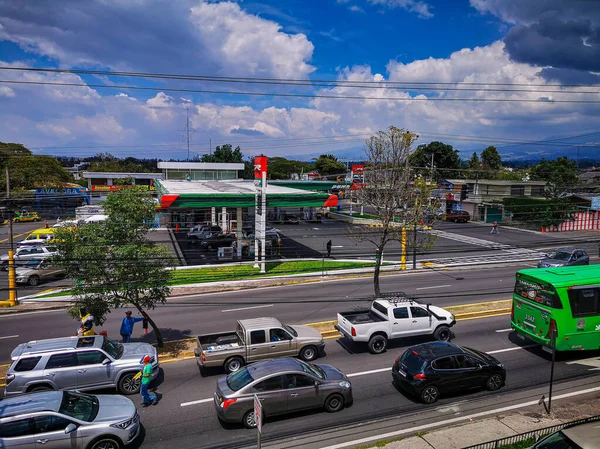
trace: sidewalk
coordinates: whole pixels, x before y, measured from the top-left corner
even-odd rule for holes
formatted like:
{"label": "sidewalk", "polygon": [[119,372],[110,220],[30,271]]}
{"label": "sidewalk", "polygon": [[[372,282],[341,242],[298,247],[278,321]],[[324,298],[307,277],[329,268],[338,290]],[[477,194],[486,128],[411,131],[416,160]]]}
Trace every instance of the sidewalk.
{"label": "sidewalk", "polygon": [[429,432],[424,432],[392,442],[381,441],[373,445],[358,446],[357,448],[366,449],[459,449],[548,427],[567,423],[579,419],[600,415],[600,392],[584,400],[553,403],[552,414],[548,415],[544,412],[543,406],[532,407],[525,409],[467,423],[439,429]]}

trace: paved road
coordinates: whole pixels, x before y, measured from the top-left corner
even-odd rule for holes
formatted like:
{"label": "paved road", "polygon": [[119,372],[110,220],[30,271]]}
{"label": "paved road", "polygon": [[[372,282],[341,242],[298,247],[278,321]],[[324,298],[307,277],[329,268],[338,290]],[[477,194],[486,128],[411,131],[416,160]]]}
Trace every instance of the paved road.
{"label": "paved road", "polygon": [[[373,294],[372,278],[358,278],[276,287],[176,298],[171,298],[167,304],[150,313],[158,324],[165,339],[174,339],[235,328],[235,320],[265,316],[274,316],[288,323],[308,323],[335,319],[338,311],[368,307],[368,301],[363,299]],[[529,266],[524,264],[519,266],[488,269],[483,268],[461,271],[428,271],[386,276],[381,279],[381,291],[403,291],[424,301],[443,306],[511,298],[516,270]],[[0,339],[0,363],[8,363],[11,350],[19,343],[42,338],[51,338],[74,334],[78,325],[63,309],[12,316],[0,315],[1,336],[19,336]],[[123,312],[119,310],[112,313],[103,327],[111,337],[117,338]],[[154,333],[144,335],[139,323],[135,328],[134,336],[144,341],[155,342]]]}

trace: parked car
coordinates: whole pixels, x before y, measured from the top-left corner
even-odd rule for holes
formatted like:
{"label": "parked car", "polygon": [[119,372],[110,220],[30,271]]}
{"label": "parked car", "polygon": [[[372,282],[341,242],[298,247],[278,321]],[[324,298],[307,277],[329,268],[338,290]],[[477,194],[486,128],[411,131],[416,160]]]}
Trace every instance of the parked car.
{"label": "parked car", "polygon": [[37,212],[26,212],[24,213],[20,213],[16,216],[13,218],[13,222],[36,222],[41,220],[41,218]]}
{"label": "parked car", "polygon": [[392,375],[395,385],[427,404],[435,403],[441,394],[475,388],[485,388],[491,391],[497,390],[504,385],[506,378],[506,371],[502,363],[492,356],[481,351],[466,347],[462,347],[446,342],[431,342],[410,347],[400,356],[396,360],[392,368]]}
{"label": "parked car", "polygon": [[589,265],[589,256],[583,249],[564,247],[566,248],[560,248],[549,254],[538,263],[538,268],[558,267],[578,265]]}
{"label": "parked car", "polygon": [[152,355],[152,380],[159,374],[159,362],[156,348],[146,343],[118,343],[102,336],[89,336],[87,337],[66,337],[33,341],[18,345],[11,353],[12,362],[7,372],[6,379],[5,396],[47,390],[90,390],[102,388],[117,388],[119,392],[126,395],[138,393],[140,389],[140,380],[133,377],[143,368],[140,362],[143,355]]}
{"label": "parked car", "polygon": [[227,233],[222,233],[218,234],[214,234],[201,240],[201,247],[210,250],[216,250],[222,247],[231,247],[234,241],[237,240],[237,236],[235,234]]}
{"label": "parked car", "polygon": [[131,400],[122,396],[108,395],[92,395],[68,391],[54,391],[31,394],[2,400],[0,410],[0,447],[7,448],[33,449],[42,447],[59,448],[119,449],[136,439],[140,430],[140,420],[135,406]]}
{"label": "parked car", "polygon": [[30,259],[23,264],[23,265],[16,268],[15,273],[16,283],[21,284],[27,284],[31,286],[36,286],[41,282],[49,281],[65,277],[66,273],[65,269],[61,267],[53,265],[50,261],[42,259]]}
{"label": "parked car", "polygon": [[186,235],[189,239],[196,240],[200,240],[208,238],[216,234],[222,233],[222,228],[217,225],[209,225],[211,226],[203,225],[199,225],[193,227],[188,231]]}
{"label": "parked car", "polygon": [[300,222],[299,218],[296,215],[284,213],[282,219],[282,223],[285,224],[294,224],[298,225]]}
{"label": "parked car", "polygon": [[532,449],[600,449],[600,421],[595,420],[587,423],[566,427],[544,438],[535,444]]}
{"label": "parked car", "polygon": [[321,333],[312,327],[301,325],[286,325],[271,317],[243,320],[239,320],[235,331],[213,334],[199,335],[195,350],[196,360],[201,372],[207,367],[223,367],[228,374],[240,370],[245,364],[274,357],[297,356],[306,361],[311,361],[323,354],[325,343]]}
{"label": "parked car", "polygon": [[262,405],[263,416],[267,417],[309,409],[324,407],[329,412],[337,412],[351,405],[353,401],[351,384],[346,375],[336,368],[328,365],[313,365],[290,357],[254,363],[218,380],[214,401],[217,414],[220,420],[233,423],[241,423],[247,428],[254,428],[256,424],[254,416],[254,395],[257,395]]}
{"label": "parked car", "polygon": [[20,242],[20,244],[25,242],[34,241],[38,241],[40,240],[46,242],[51,241],[55,236],[56,228],[40,228],[31,232],[25,239]]}
{"label": "parked car", "polygon": [[[52,246],[26,246],[18,247],[13,256],[16,265],[21,265],[27,261],[33,259],[44,259],[56,255],[58,252],[57,248]],[[0,256],[0,265],[4,271],[8,269],[8,254]]]}
{"label": "parked car", "polygon": [[457,223],[461,222],[465,223],[471,220],[470,214],[466,211],[461,211],[463,210],[459,211],[451,211],[443,215],[442,218],[446,221],[452,221]]}
{"label": "parked car", "polygon": [[347,338],[355,342],[366,342],[371,353],[378,354],[385,352],[389,340],[422,335],[432,335],[436,340],[445,341],[449,340],[452,335],[450,328],[455,325],[456,321],[453,314],[439,307],[407,299],[403,293],[389,294],[373,301],[370,309],[364,310],[341,312],[337,314],[337,324],[335,328]]}

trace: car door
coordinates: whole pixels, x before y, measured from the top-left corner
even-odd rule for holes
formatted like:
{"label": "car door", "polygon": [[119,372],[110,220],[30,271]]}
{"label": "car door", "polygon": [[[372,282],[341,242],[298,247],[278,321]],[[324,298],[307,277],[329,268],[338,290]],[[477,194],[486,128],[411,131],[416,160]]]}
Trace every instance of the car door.
{"label": "car door", "polygon": [[59,389],[76,389],[78,380],[77,375],[77,360],[75,352],[66,352],[63,353],[51,355],[43,372],[44,380],[50,381]]}
{"label": "car door", "polygon": [[451,392],[460,389],[462,385],[461,380],[461,370],[459,370],[454,356],[444,356],[433,361],[431,366],[435,372],[437,379],[437,384],[440,389],[445,392]]}
{"label": "car door", "polygon": [[588,265],[589,263],[589,258],[587,255],[587,254],[580,250],[579,249],[576,253],[577,260],[576,261],[576,265]]}
{"label": "car door", "polygon": [[101,350],[87,350],[83,351],[77,352],[77,370],[78,388],[82,389],[85,388],[107,386],[112,384],[112,364],[110,363],[103,365],[102,362],[108,358]]}
{"label": "car door", "polygon": [[48,280],[54,279],[64,274],[64,270],[57,266],[53,266],[49,261],[45,261],[40,264],[39,270],[39,275],[41,279]]}
{"label": "car door", "polygon": [[409,308],[411,315],[411,334],[418,335],[431,334],[432,330],[433,322],[431,314],[425,308],[417,306],[412,306]]}
{"label": "car door", "polygon": [[250,332],[249,344],[247,348],[247,362],[250,363],[259,360],[264,359],[269,357],[269,344],[266,339],[266,334],[265,330],[255,330]]}
{"label": "car door", "polygon": [[15,419],[7,423],[0,424],[0,447],[8,449],[30,449],[35,447],[33,432],[33,422],[31,418],[23,418],[21,419]]}
{"label": "car door", "polygon": [[52,415],[44,415],[34,417],[35,429],[34,439],[36,449],[78,449],[82,447],[82,439],[77,430],[69,433],[65,433],[65,429],[72,422],[67,419],[60,416]]}
{"label": "car door", "polygon": [[295,355],[297,345],[292,336],[286,331],[280,328],[274,328],[269,330],[269,357],[282,357]]}
{"label": "car door", "polygon": [[487,378],[483,368],[484,363],[468,355],[457,355],[455,358],[460,374],[460,378],[461,388],[467,389],[471,388],[478,387],[484,384]]}
{"label": "car door", "polygon": [[396,338],[410,335],[412,331],[412,327],[411,321],[407,307],[395,307],[392,312],[391,330],[392,334],[392,338]]}
{"label": "car door", "polygon": [[315,380],[306,375],[293,373],[295,374],[286,374],[284,386],[288,394],[288,401],[287,410],[290,412],[307,409],[320,407],[323,403],[321,390],[315,385]]}
{"label": "car door", "polygon": [[264,413],[268,415],[275,415],[287,412],[288,396],[289,392],[283,388],[285,377],[284,375],[275,375],[262,380],[253,387],[256,392],[258,398],[262,405]]}

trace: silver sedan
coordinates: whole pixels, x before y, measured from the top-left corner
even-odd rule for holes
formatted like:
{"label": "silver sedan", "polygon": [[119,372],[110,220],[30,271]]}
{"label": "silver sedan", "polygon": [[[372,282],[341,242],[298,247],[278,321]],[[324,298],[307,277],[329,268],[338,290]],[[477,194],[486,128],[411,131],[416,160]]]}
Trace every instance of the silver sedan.
{"label": "silver sedan", "polygon": [[256,426],[254,415],[254,395],[257,395],[262,404],[263,415],[267,417],[309,409],[324,407],[329,412],[336,412],[352,405],[353,400],[351,384],[344,373],[329,365],[311,364],[292,358],[281,358],[254,363],[218,380],[214,401],[219,419],[226,422],[241,423],[248,429]]}

